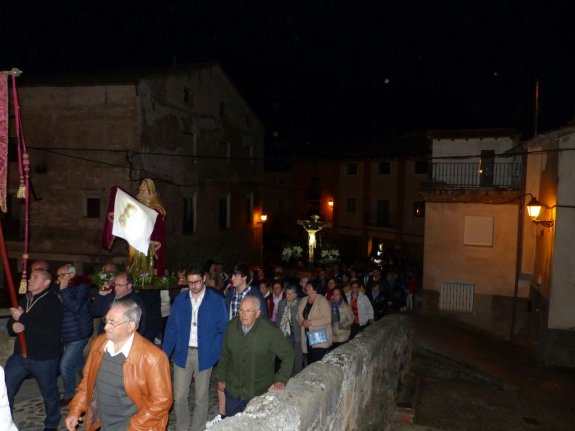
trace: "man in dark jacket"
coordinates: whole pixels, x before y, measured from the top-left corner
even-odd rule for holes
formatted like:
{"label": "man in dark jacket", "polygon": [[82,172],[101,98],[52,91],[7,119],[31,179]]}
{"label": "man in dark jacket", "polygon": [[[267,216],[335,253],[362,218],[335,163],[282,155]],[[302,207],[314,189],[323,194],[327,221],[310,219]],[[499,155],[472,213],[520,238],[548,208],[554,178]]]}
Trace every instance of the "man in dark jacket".
{"label": "man in dark jacket", "polygon": [[31,375],[37,382],[43,397],[46,411],[45,431],[56,431],[61,418],[57,380],[58,364],[62,349],[61,339],[63,307],[59,297],[49,289],[52,278],[50,273],[42,269],[32,270],[28,285],[28,292],[20,301],[20,306],[10,308],[11,317],[7,323],[8,332],[12,337],[23,331],[27,349],[27,356],[23,357],[20,343],[16,339],[14,353],[7,361],[5,369],[7,391],[11,409],[14,405],[14,398],[23,381]]}
{"label": "man in dark jacket", "polygon": [[60,360],[60,370],[62,377],[64,390],[61,405],[65,406],[70,402],[74,395],[76,387],[76,375],[82,378],[82,370],[84,363],[84,356],[83,351],[93,332],[93,322],[89,307],[89,292],[92,281],[89,277],[76,274],[76,268],[71,264],[66,264],[58,269],[57,274],[58,279],[59,295],[64,308],[62,327],[63,354]]}
{"label": "man in dark jacket", "polygon": [[[225,392],[226,416],[232,416],[243,411],[251,399],[264,393],[268,390],[284,390],[285,386],[291,375],[294,362],[294,352],[288,342],[279,329],[268,321],[261,318],[260,302],[253,296],[246,296],[241,302],[239,310],[239,316],[231,320],[226,329],[222,353],[217,370],[218,390]],[[276,356],[282,362],[279,370],[275,374],[275,366]]]}
{"label": "man in dark jacket", "polygon": [[[132,299],[140,308],[142,313],[137,332],[144,336],[146,333],[146,318],[147,310],[145,305],[139,296],[133,289],[133,278],[131,274],[125,272],[121,272],[115,277],[112,289],[108,290],[99,290],[95,300],[92,304],[91,314],[95,317],[104,317],[114,302],[123,299]],[[101,322],[98,329],[98,334],[104,333],[105,324]],[[154,340],[148,340],[153,342]]]}

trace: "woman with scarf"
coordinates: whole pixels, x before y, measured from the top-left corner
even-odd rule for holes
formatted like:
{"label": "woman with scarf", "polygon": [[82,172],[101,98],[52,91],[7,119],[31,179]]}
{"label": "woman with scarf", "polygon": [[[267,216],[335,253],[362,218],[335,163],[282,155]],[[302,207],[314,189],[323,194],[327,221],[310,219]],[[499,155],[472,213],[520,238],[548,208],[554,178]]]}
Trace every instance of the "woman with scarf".
{"label": "woman with scarf", "polygon": [[345,297],[340,287],[335,287],[332,291],[331,303],[332,315],[332,321],[333,343],[330,349],[331,351],[349,340],[351,332],[351,327],[354,321],[354,315],[350,307],[344,299]]}
{"label": "woman with scarf", "polygon": [[298,311],[297,318],[302,328],[301,332],[302,338],[301,343],[303,352],[307,354],[307,365],[321,360],[328,351],[332,343],[331,312],[330,304],[324,296],[324,291],[317,279],[308,280],[305,290],[306,298],[303,298],[298,306]]}
{"label": "woman with scarf", "polygon": [[298,304],[297,287],[289,283],[285,289],[285,297],[279,302],[277,314],[276,324],[281,330],[284,336],[287,338],[295,353],[294,368],[293,366],[292,376],[300,372],[303,367],[303,353],[301,343],[301,327],[297,319]]}

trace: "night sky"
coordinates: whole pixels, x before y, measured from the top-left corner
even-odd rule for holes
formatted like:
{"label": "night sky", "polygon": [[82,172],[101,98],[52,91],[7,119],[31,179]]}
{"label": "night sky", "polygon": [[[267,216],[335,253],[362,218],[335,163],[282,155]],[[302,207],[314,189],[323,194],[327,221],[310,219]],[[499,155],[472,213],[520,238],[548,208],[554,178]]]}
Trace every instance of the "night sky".
{"label": "night sky", "polygon": [[575,118],[575,1],[488,0],[480,1],[383,1],[271,0],[197,1],[119,0],[31,2],[23,0],[3,5],[0,17],[0,68],[20,67],[24,72],[23,78],[50,72],[161,65],[218,60],[266,126],[270,135],[299,137],[322,146],[394,136],[408,132],[442,128],[514,127],[526,137],[532,135],[535,79],[540,79],[540,132],[561,126]]}

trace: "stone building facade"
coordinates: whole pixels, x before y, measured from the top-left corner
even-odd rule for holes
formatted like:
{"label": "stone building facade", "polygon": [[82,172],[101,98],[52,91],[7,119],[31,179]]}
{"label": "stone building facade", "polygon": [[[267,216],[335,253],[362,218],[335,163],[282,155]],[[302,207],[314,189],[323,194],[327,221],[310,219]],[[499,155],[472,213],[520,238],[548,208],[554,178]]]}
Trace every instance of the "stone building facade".
{"label": "stone building facade", "polygon": [[[56,265],[71,261],[87,272],[106,261],[125,262],[127,247],[125,241],[117,238],[110,252],[102,248],[100,238],[107,208],[109,190],[114,184],[136,194],[142,178],[153,178],[167,211],[167,267],[173,271],[195,261],[200,263],[212,257],[230,267],[239,261],[256,262],[261,245],[257,222],[262,205],[263,157],[263,126],[220,66],[214,63],[152,69],[108,72],[24,81],[19,89],[22,118],[31,160],[30,259],[46,259]],[[9,256],[15,265],[20,263],[23,234],[23,207],[14,202],[13,208],[6,217],[11,228],[7,234]],[[14,195],[18,185],[18,176],[11,174],[9,191]]]}

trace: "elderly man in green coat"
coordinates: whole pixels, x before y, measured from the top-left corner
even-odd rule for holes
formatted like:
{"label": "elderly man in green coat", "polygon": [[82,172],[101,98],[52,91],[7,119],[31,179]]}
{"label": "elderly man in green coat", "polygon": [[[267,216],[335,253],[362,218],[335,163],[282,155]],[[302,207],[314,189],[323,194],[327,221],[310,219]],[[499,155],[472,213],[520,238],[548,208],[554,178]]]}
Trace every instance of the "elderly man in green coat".
{"label": "elderly man in green coat", "polygon": [[[226,404],[226,416],[232,416],[243,411],[251,399],[264,393],[268,390],[284,390],[285,386],[291,375],[294,362],[294,351],[279,329],[267,320],[260,318],[261,311],[259,302],[257,297],[247,296],[240,302],[239,315],[230,321],[225,332],[223,349],[217,370],[218,382],[218,390],[225,392]],[[276,356],[281,360],[281,366],[276,374],[275,365]]]}

